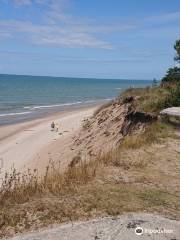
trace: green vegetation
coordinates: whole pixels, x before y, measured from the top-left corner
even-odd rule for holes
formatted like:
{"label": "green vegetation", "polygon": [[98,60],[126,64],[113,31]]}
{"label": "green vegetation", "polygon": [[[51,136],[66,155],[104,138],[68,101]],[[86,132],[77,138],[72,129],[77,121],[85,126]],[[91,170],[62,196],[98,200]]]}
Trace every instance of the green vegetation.
{"label": "green vegetation", "polygon": [[150,87],[135,89],[137,88],[132,88],[125,91],[120,97],[120,98],[124,98],[128,96],[133,96],[137,98],[135,102],[134,101],[134,106],[137,110],[146,112],[150,113],[154,113],[156,114],[158,113],[165,108],[171,107],[174,106],[180,106],[180,82],[175,83],[175,82],[167,84],[166,84],[155,87]]}
{"label": "green vegetation", "polygon": [[180,82],[180,68],[176,67],[172,68],[169,68],[166,75],[165,76],[162,80],[163,83],[169,83],[176,82]]}
{"label": "green vegetation", "polygon": [[125,91],[120,97],[120,98],[124,98],[128,96],[134,96],[136,99],[136,101],[134,101],[134,107],[136,110],[151,113],[158,113],[167,106],[167,99],[169,99],[170,95],[170,91],[165,87],[158,86],[156,87],[136,88],[132,88]]}
{"label": "green vegetation", "polygon": [[177,55],[175,59],[175,60],[179,61],[180,59],[180,39],[178,40],[177,40],[174,46],[175,51],[176,49]]}
{"label": "green vegetation", "polygon": [[[130,96],[132,96],[136,98],[134,102],[134,106],[136,110],[142,111],[150,113],[155,113],[155,114],[159,113],[162,109],[174,106],[180,106],[180,67],[178,66],[177,66],[173,68],[169,68],[165,77],[164,77],[159,85],[156,79],[154,79],[151,87],[141,88],[130,88],[125,91],[121,94],[117,100],[121,101],[122,100]],[[177,40],[174,46],[175,51],[176,49],[176,54],[175,61],[180,64],[180,40]],[[113,101],[111,101],[106,104],[102,105],[99,109],[98,108],[94,115],[95,116],[104,109],[113,104]]]}
{"label": "green vegetation", "polygon": [[177,66],[173,68],[169,68],[166,75],[162,80],[160,85],[158,86],[157,87],[157,82],[153,81],[153,85],[152,87],[142,88],[137,89],[131,88],[124,92],[120,98],[123,97],[132,96],[137,97],[137,101],[136,99],[135,104],[136,109],[142,111],[152,113],[158,113],[163,109],[169,107],[176,106],[180,106],[180,68],[178,64],[180,64],[180,40],[177,40],[174,46],[174,48],[176,51],[177,56],[176,54],[175,60],[177,64]]}
{"label": "green vegetation", "polygon": [[[180,82],[180,67],[177,67],[177,66],[173,68],[169,68],[169,70],[168,70],[166,75],[162,80],[163,83],[169,83],[176,82],[174,83]],[[177,40],[174,46],[174,48],[176,51],[176,55],[174,59],[177,63],[177,64],[180,63],[180,40]]]}

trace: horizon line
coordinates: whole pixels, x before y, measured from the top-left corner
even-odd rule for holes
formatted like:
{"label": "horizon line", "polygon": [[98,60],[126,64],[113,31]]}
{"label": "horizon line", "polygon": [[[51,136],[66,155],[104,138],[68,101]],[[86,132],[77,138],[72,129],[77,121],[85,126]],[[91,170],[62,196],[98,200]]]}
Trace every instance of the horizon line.
{"label": "horizon line", "polygon": [[153,78],[151,79],[137,79],[121,78],[106,78],[90,77],[76,77],[60,76],[44,75],[36,75],[32,74],[34,75],[26,74],[16,74],[10,73],[12,74],[4,73],[0,73],[0,75],[6,75],[13,76],[13,75],[17,76],[32,77],[43,77],[58,78],[79,79],[87,79],[102,80],[122,80],[127,81],[131,80],[138,81],[153,81],[153,79],[157,79],[155,80],[160,81],[160,79]]}

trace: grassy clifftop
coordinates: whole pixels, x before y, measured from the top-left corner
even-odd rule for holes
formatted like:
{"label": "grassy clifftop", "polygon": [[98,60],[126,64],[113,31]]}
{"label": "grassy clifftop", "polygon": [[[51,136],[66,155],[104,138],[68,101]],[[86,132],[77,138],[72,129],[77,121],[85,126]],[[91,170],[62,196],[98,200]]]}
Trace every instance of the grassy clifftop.
{"label": "grassy clifftop", "polygon": [[157,114],[163,109],[169,107],[176,106],[180,106],[180,83],[178,82],[173,82],[175,83],[170,83],[162,84],[162,83],[158,86],[142,88],[132,88],[125,91],[119,98],[127,97],[128,96],[132,96],[137,97],[136,101],[135,102],[135,108],[138,110],[151,113],[155,113]]}

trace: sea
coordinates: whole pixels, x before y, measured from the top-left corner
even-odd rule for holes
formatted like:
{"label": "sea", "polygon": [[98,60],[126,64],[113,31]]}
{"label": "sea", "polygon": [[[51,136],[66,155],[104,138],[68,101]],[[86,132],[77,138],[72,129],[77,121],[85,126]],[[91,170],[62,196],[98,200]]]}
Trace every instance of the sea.
{"label": "sea", "polygon": [[139,80],[111,79],[76,78],[57,77],[35,76],[14,75],[0,74],[0,125],[10,124],[29,120],[42,117],[54,113],[70,109],[79,108],[85,106],[89,106],[108,101],[118,96],[121,92],[130,87],[143,87],[152,85],[152,80]]}

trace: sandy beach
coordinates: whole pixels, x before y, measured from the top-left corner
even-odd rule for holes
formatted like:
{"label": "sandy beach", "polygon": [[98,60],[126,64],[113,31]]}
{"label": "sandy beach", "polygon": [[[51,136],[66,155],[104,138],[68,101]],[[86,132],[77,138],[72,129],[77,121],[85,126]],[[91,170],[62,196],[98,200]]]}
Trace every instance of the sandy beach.
{"label": "sandy beach", "polygon": [[[3,161],[3,165],[1,170],[1,174],[2,174],[8,171],[9,172],[13,166],[19,171],[22,171],[26,169],[32,169],[36,168],[42,171],[45,169],[50,159],[51,160],[57,161],[62,161],[66,158],[66,162],[62,162],[62,166],[65,166],[72,157],[72,151],[71,147],[72,140],[78,130],[81,126],[83,119],[91,116],[97,107],[93,106],[93,107],[79,109],[57,114],[43,119],[38,119],[28,122],[0,127],[0,156]],[[54,131],[51,131],[51,123],[53,120],[59,127],[58,132]]]}

